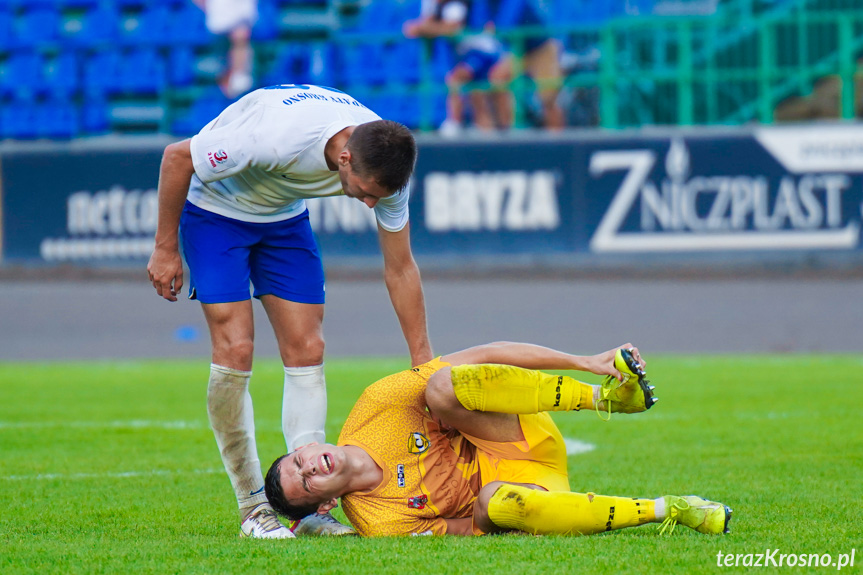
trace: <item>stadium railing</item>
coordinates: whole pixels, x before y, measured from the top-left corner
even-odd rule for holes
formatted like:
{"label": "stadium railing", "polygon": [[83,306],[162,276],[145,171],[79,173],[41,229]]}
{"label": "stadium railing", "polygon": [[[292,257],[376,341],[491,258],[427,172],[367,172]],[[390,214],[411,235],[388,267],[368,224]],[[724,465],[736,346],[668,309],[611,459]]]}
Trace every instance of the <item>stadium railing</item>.
{"label": "stadium railing", "polygon": [[[856,2],[837,0],[788,0],[766,4],[748,0],[719,4],[715,14],[700,16],[631,16],[538,28],[517,28],[498,31],[520,63],[527,37],[538,34],[560,37],[565,49],[562,97],[569,105],[587,108],[569,124],[597,125],[612,129],[646,125],[740,124],[752,121],[766,123],[793,118],[786,103],[816,98],[830,100],[816,110],[804,105],[796,120],[819,115],[850,119],[857,115],[859,59],[863,50],[863,11]],[[186,0],[124,0],[115,4],[85,0],[0,4],[0,138],[65,138],[109,132],[156,132],[186,135],[194,133],[230,102],[214,86],[225,50],[203,27],[203,14]],[[313,8],[308,3],[280,2],[255,31],[258,86],[286,82],[323,84],[342,89],[366,101],[370,108],[419,130],[433,130],[443,118],[446,89],[442,79],[454,61],[450,40],[427,41],[405,39],[399,32],[385,31],[331,33],[325,20],[333,18],[333,3],[318,2],[316,26],[288,26],[286,15]],[[516,128],[536,125],[535,84],[518,65],[510,88],[516,98]],[[404,15],[395,12],[387,16],[389,31]],[[476,83],[466,89],[487,87]]]}

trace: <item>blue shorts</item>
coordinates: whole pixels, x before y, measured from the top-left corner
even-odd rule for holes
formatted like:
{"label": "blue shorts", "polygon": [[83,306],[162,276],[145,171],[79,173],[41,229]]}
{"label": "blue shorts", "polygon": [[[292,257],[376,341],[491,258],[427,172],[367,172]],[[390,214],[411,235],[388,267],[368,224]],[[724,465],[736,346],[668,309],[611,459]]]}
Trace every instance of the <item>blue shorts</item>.
{"label": "blue shorts", "polygon": [[254,297],[271,294],[283,299],[300,303],[323,304],[325,299],[323,269],[319,250],[309,223],[308,211],[288,220],[271,223],[249,223],[218,215],[186,202],[180,223],[183,253],[190,270],[189,297],[208,304],[250,300],[249,282],[254,286]]}
{"label": "blue shorts", "polygon": [[482,81],[487,80],[491,69],[501,58],[501,53],[491,53],[473,49],[469,50],[460,58],[460,62],[469,67],[473,73],[473,81]]}

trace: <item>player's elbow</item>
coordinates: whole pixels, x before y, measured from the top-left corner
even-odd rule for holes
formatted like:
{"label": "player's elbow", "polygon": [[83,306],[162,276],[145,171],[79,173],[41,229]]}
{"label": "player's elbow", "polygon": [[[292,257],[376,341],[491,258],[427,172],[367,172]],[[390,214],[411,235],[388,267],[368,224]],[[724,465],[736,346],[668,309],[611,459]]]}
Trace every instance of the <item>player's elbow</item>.
{"label": "player's elbow", "polygon": [[191,173],[194,170],[191,156],[190,139],[186,139],[181,141],[172,143],[165,147],[163,154],[162,162],[163,166],[168,166],[174,169],[183,169]]}

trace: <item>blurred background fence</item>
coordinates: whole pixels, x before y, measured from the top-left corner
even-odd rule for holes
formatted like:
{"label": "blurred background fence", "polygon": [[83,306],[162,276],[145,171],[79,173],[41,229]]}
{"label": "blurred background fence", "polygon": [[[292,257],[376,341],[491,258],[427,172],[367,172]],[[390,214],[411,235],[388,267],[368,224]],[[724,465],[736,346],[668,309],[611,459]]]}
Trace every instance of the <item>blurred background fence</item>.
{"label": "blurred background fence", "polygon": [[[635,0],[599,3],[579,0],[548,0],[536,4],[545,23],[524,28],[517,22],[499,22],[496,33],[516,56],[524,53],[525,41],[539,33],[559,38],[563,47],[561,61],[564,77],[560,98],[570,126],[720,125],[828,118],[855,118],[860,107],[858,63],[863,47],[863,4],[858,0]],[[207,32],[202,11],[189,0],[0,0],[0,138],[66,138],[113,133],[194,134],[230,101],[214,86],[223,66],[225,40]],[[445,76],[455,60],[451,39],[406,39],[400,30],[404,22],[419,15],[419,0],[259,0],[259,18],[253,30],[256,87],[282,83],[310,83],[336,87],[366,101],[370,107],[413,128],[430,131],[444,120]],[[538,125],[534,82],[518,73],[510,86],[517,100],[517,128]],[[499,13],[507,13],[507,6],[533,0],[500,0]]]}
{"label": "blurred background fence", "polygon": [[[420,15],[420,0],[258,0],[259,17],[252,31],[255,87],[286,83],[327,85],[349,92],[381,115],[404,123],[420,134],[421,153],[411,199],[414,245],[425,266],[457,264],[576,266],[621,260],[627,266],[650,255],[714,266],[718,258],[734,262],[819,262],[861,269],[860,230],[863,205],[863,132],[856,120],[863,107],[860,66],[863,55],[863,0],[622,0],[601,3],[582,0],[474,0],[474,10],[497,10],[496,31],[516,62],[509,86],[515,101],[514,129],[484,133],[464,132],[457,141],[434,134],[446,115],[446,75],[456,61],[455,38],[407,39],[402,24]],[[166,143],[195,133],[232,101],[216,85],[225,71],[226,39],[208,32],[203,11],[189,0],[0,0],[0,169],[0,257],[4,263],[140,264],[152,250],[159,154]],[[328,262],[377,260],[373,220],[355,202],[329,199],[308,204]],[[560,40],[561,87],[558,97],[569,131],[543,132],[537,84],[523,72],[522,56],[537,35]],[[543,19],[527,26],[512,17],[528,2]]]}

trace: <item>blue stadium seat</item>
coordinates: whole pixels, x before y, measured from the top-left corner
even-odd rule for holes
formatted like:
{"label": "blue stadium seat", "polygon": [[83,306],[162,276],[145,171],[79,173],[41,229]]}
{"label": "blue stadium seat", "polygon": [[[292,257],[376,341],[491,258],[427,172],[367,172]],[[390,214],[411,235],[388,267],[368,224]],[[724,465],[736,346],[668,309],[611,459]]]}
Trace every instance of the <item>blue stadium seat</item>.
{"label": "blue stadium seat", "polygon": [[60,7],[59,0],[0,0],[0,6],[4,6],[13,10],[26,9],[57,9]]}
{"label": "blue stadium seat", "polygon": [[173,87],[184,87],[192,85],[194,83],[196,72],[196,59],[194,51],[190,46],[175,46],[170,50],[168,61],[168,82]]}
{"label": "blue stadium seat", "polygon": [[31,100],[16,100],[6,103],[0,107],[0,134],[3,138],[22,139],[32,139],[37,136],[36,123],[36,107]]}
{"label": "blue stadium seat", "polygon": [[166,88],[167,82],[167,68],[165,62],[155,48],[139,48],[132,50],[123,56],[118,81],[118,88],[125,93],[147,95],[157,94]]}
{"label": "blue stadium seat", "polygon": [[391,34],[400,32],[405,21],[419,16],[419,4],[409,3],[401,3],[390,0],[374,0],[363,8],[354,25],[343,29],[344,31],[362,33],[378,33]]}
{"label": "blue stadium seat", "polygon": [[432,45],[431,62],[431,70],[432,79],[438,81],[442,81],[455,64],[456,60],[456,55],[452,43],[445,39],[441,38],[435,40]]}
{"label": "blue stadium seat", "polygon": [[0,7],[0,53],[1,53],[13,47],[13,19],[11,13],[8,9]]}
{"label": "blue stadium seat", "polygon": [[101,0],[55,0],[55,4],[61,11],[71,9],[81,9],[89,11],[95,10],[101,5],[106,4]]}
{"label": "blue stadium seat", "polygon": [[172,133],[178,135],[187,136],[196,134],[208,123],[222,112],[231,102],[217,89],[212,89],[204,92],[192,105],[186,114],[174,120],[171,126]]}
{"label": "blue stadium seat", "polygon": [[12,54],[5,63],[0,81],[0,94],[7,95],[13,95],[23,98],[32,98],[48,89],[43,72],[44,59],[39,52],[31,51],[19,51]]}
{"label": "blue stadium seat", "polygon": [[283,45],[272,68],[261,78],[260,85],[272,85],[286,83],[305,83],[328,86],[334,84],[333,63],[333,50],[330,44],[322,42],[314,42],[312,43],[289,43]]}
{"label": "blue stadium seat", "polygon": [[195,46],[203,46],[209,44],[213,41],[213,35],[206,29],[204,12],[190,2],[179,6],[171,12],[168,28],[168,39],[171,44],[185,44]]}
{"label": "blue stadium seat", "polygon": [[80,124],[77,107],[67,100],[57,99],[35,105],[35,133],[40,137],[59,139],[66,139],[74,137],[80,130]]}
{"label": "blue stadium seat", "polygon": [[610,5],[605,3],[598,3],[591,0],[570,0],[565,2],[557,2],[553,5],[552,16],[556,22],[567,25],[596,25],[604,22],[614,15],[613,12],[614,8]]}
{"label": "blue stadium seat", "polygon": [[383,84],[386,79],[386,70],[384,62],[384,50],[382,44],[361,44],[344,42],[340,44],[338,50],[338,76],[339,82],[344,84],[375,85]]}
{"label": "blue stadium seat", "polygon": [[260,79],[260,83],[266,86],[287,83],[304,83],[300,78],[305,75],[308,65],[307,59],[301,57],[297,50],[298,45],[291,43],[285,43],[280,46],[273,65]]}
{"label": "blue stadium seat", "polygon": [[172,23],[174,16],[167,5],[154,5],[136,14],[127,15],[123,23],[124,31],[122,38],[123,44],[131,46],[142,46],[171,44],[171,33],[176,24]]}
{"label": "blue stadium seat", "polygon": [[123,64],[121,54],[115,50],[109,49],[96,52],[88,57],[84,65],[84,89],[87,94],[102,96],[116,93],[120,90],[119,79]]}
{"label": "blue stadium seat", "polygon": [[410,128],[417,128],[419,123],[420,111],[419,101],[416,96],[407,94],[399,94],[390,97],[386,97],[381,104],[382,108],[375,111],[384,118],[393,120],[404,124]]}
{"label": "blue stadium seat", "polygon": [[139,10],[148,8],[152,6],[168,4],[167,2],[156,0],[115,0],[116,4],[122,9],[130,9]]}
{"label": "blue stadium seat", "polygon": [[402,0],[395,2],[391,2],[390,21],[387,26],[394,32],[401,32],[404,22],[416,18],[420,15],[421,9],[421,0]]}
{"label": "blue stadium seat", "polygon": [[385,118],[387,117],[381,112],[382,106],[386,104],[386,98],[381,95],[378,91],[367,85],[361,84],[356,84],[345,87],[344,91],[378,114]]}
{"label": "blue stadium seat", "polygon": [[274,2],[270,1],[258,1],[258,19],[253,28],[252,33],[253,40],[258,41],[269,41],[277,39],[279,34],[279,24],[280,16],[279,11]]}
{"label": "blue stadium seat", "polygon": [[85,47],[94,47],[114,45],[119,39],[120,35],[121,19],[119,11],[109,3],[105,3],[87,11],[82,17],[80,23],[80,29],[66,32],[68,41],[78,46]]}
{"label": "blue stadium seat", "polygon": [[309,83],[326,86],[332,86],[336,83],[335,70],[335,51],[332,43],[326,42],[318,42],[308,45],[309,55]]}
{"label": "blue stadium seat", "polygon": [[59,37],[60,27],[60,16],[57,10],[49,7],[33,7],[20,14],[14,23],[14,31],[13,40],[15,47],[33,47],[57,41]]}
{"label": "blue stadium seat", "polygon": [[109,112],[106,100],[101,95],[91,95],[85,99],[81,107],[81,124],[83,131],[89,134],[99,134],[107,132],[109,128]]}
{"label": "blue stadium seat", "polygon": [[386,67],[385,73],[387,82],[400,81],[411,83],[416,83],[420,81],[421,71],[421,42],[417,40],[406,40],[395,42],[385,47],[383,61]]}
{"label": "blue stadium seat", "polygon": [[59,96],[67,97],[76,93],[80,88],[81,78],[78,55],[76,51],[64,51],[57,54],[52,58],[45,62],[44,69],[44,79],[50,92]]}

